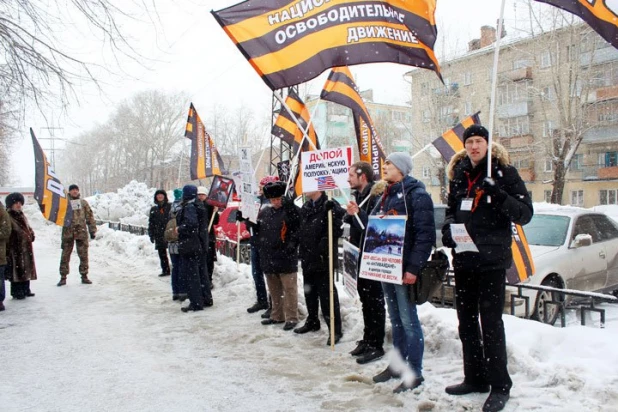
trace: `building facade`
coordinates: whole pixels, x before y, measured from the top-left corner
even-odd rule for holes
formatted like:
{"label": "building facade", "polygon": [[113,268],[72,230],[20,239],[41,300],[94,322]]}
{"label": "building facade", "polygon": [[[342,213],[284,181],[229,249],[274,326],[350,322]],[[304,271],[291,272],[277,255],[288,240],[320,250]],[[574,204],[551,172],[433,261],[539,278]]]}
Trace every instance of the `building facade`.
{"label": "building facade", "polygon": [[[502,43],[499,57],[493,139],[508,149],[512,164],[517,167],[535,202],[550,201],[556,168],[561,166],[559,153],[573,150],[572,142],[577,139],[581,141],[565,170],[565,181],[562,204],[590,207],[603,204],[618,204],[618,51],[606,42],[586,25],[581,24],[546,32],[538,36]],[[444,85],[431,71],[415,69],[405,75],[411,84],[413,112],[411,127],[420,144],[413,149],[420,150],[465,117],[479,111],[482,124],[488,125],[496,29],[483,25],[480,38],[470,42],[468,52],[463,56],[441,63]],[[443,200],[445,187],[444,162],[435,150],[429,150],[416,158],[413,174],[425,182],[435,201]]]}

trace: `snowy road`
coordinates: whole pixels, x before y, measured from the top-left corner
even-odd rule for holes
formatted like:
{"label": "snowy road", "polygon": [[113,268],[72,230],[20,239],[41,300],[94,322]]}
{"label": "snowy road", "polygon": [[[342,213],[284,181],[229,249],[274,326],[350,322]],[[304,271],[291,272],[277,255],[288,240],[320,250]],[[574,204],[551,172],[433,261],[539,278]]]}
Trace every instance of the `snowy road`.
{"label": "snowy road", "polygon": [[[24,301],[6,300],[7,310],[0,315],[2,382],[0,386],[0,411],[243,411],[388,410],[479,411],[485,395],[454,397],[444,394],[444,387],[461,379],[461,362],[455,311],[422,305],[420,314],[425,334],[424,385],[416,391],[393,396],[394,381],[378,385],[369,384],[370,377],[386,366],[387,359],[360,367],[348,354],[363,333],[359,304],[340,291],[345,336],[333,353],[326,345],[327,334],[324,322],[319,332],[302,336],[283,331],[280,326],[261,326],[259,314],[248,315],[244,309],[254,302],[254,292],[247,265],[237,271],[236,265],[223,257],[217,264],[214,295],[215,306],[202,312],[182,314],[178,302],[172,302],[167,278],[158,278],[157,258],[147,238],[102,229],[91,248],[91,286],[79,284],[79,275],[70,274],[67,287],[56,287],[60,251],[58,229],[32,217],[37,236],[35,254],[40,278],[31,285],[37,296]],[[506,316],[509,363],[514,385],[506,411],[618,411],[618,312],[610,308],[607,329],[575,326],[560,329]]]}

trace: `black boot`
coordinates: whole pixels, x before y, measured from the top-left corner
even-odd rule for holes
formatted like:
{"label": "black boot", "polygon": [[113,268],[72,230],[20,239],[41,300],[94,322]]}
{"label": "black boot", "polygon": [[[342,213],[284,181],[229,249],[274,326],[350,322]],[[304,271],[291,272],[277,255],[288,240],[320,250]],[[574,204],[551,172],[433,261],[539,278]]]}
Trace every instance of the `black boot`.
{"label": "black boot", "polygon": [[462,383],[446,387],[445,392],[451,395],[464,395],[472,393],[485,393],[489,392],[490,388],[489,384],[474,384],[468,383],[464,380]]}
{"label": "black boot", "polygon": [[58,287],[66,285],[66,277],[61,277],[60,281],[57,284]]}
{"label": "black boot", "polygon": [[256,302],[255,304],[248,308],[247,307],[247,312],[250,313],[254,313],[259,311],[262,310],[268,309],[268,303],[264,302]]}
{"label": "black boot", "polygon": [[509,394],[495,391],[492,391],[483,406],[482,411],[485,412],[497,412],[503,410],[506,404],[509,399]]}
{"label": "black boot", "polygon": [[261,318],[268,319],[270,318],[271,312],[271,308],[269,307],[266,311],[266,312],[261,315]]}
{"label": "black boot", "polygon": [[200,311],[204,309],[202,307],[198,307],[190,305],[189,305],[185,307],[180,308],[182,309],[180,310],[185,313],[189,312],[190,311]]}
{"label": "black boot", "polygon": [[82,276],[81,281],[82,284],[92,284],[92,281],[87,278],[89,277],[85,276]]}
{"label": "black boot", "polygon": [[401,393],[410,390],[412,390],[418,387],[423,383],[424,379],[422,376],[421,377],[415,378],[414,378],[410,384],[405,383],[407,382],[402,382],[397,388],[393,390],[393,393],[398,394],[396,393]]}
{"label": "black boot", "polygon": [[[342,333],[335,333],[335,344],[337,344],[340,340],[342,337]],[[329,336],[326,344],[327,346],[331,346],[331,337],[329,332]]]}
{"label": "black boot", "polygon": [[383,357],[385,353],[383,348],[377,348],[368,346],[366,351],[357,358],[356,362],[359,364],[365,364]]}
{"label": "black boot", "polygon": [[301,327],[294,329],[294,332],[300,334],[304,334],[309,332],[316,331],[320,330],[320,324],[314,322],[306,321],[304,325]]}
{"label": "black boot", "polygon": [[377,375],[373,377],[373,381],[376,383],[381,383],[386,382],[391,379],[400,378],[400,374],[390,369],[390,367],[387,367],[386,369]]}
{"label": "black boot", "polygon": [[365,342],[366,341],[360,340],[362,341],[357,341],[357,345],[355,349],[353,349],[350,353],[350,355],[355,356],[359,356],[361,355],[367,350],[368,346]]}

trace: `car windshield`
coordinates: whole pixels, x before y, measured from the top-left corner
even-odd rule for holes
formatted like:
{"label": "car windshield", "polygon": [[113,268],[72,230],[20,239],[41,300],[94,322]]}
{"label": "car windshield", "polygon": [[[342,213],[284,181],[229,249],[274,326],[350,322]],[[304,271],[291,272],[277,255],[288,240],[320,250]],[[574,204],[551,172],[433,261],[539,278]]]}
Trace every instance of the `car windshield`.
{"label": "car windshield", "polygon": [[570,218],[566,216],[535,214],[530,222],[524,226],[524,231],[529,244],[533,245],[548,246],[560,246],[564,244],[570,220]]}

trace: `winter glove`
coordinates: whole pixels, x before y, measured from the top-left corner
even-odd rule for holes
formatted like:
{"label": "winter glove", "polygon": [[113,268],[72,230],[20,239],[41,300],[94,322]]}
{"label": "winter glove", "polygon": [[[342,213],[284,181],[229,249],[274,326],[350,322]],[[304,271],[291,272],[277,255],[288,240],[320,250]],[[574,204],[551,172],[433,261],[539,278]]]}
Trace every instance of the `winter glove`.
{"label": "winter glove", "polygon": [[493,199],[499,204],[503,203],[509,195],[505,191],[501,189],[496,181],[490,177],[486,177],[483,181],[481,186],[485,193]]}
{"label": "winter glove", "polygon": [[457,245],[455,241],[453,240],[450,228],[450,224],[447,224],[443,226],[442,231],[442,242],[443,246],[450,248],[455,248]]}
{"label": "winter glove", "polygon": [[[93,240],[95,239],[96,235],[95,233],[90,233],[90,239]],[[153,241],[151,237],[151,242]]]}
{"label": "winter glove", "polygon": [[332,200],[326,200],[325,205],[324,203],[326,211],[328,211],[333,210],[335,206],[335,202]]}
{"label": "winter glove", "polygon": [[235,215],[236,221],[242,222],[246,220],[243,216],[241,211],[239,210],[236,211],[236,217]]}
{"label": "winter glove", "polygon": [[[153,243],[154,243],[154,238],[152,237],[150,237],[150,242]],[[90,235],[91,239],[95,239],[94,238],[92,234]]]}

